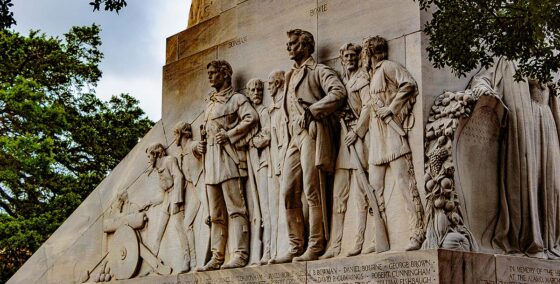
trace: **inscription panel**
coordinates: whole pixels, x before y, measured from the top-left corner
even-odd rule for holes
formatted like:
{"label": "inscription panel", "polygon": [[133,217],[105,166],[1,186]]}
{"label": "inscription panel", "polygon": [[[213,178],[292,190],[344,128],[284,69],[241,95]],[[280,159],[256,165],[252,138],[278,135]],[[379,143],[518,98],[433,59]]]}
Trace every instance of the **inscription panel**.
{"label": "inscription panel", "polygon": [[312,262],[308,262],[307,283],[376,283],[380,284],[405,283],[438,283],[437,262],[437,253],[426,251],[418,251],[405,254],[399,253],[390,253],[386,254],[362,256],[347,258],[341,258],[329,260]]}
{"label": "inscription panel", "polygon": [[[196,283],[207,284],[217,284],[238,283],[255,284],[259,283],[284,284],[289,284],[306,283],[306,267],[305,263],[293,263],[289,264],[270,265],[255,267],[247,267],[239,269],[223,270],[201,273],[195,273]],[[194,283],[192,282],[183,282],[186,283]]]}
{"label": "inscription panel", "polygon": [[514,284],[537,283],[560,283],[560,261],[542,260],[532,258],[520,257],[516,257],[496,255],[496,268],[497,284]]}

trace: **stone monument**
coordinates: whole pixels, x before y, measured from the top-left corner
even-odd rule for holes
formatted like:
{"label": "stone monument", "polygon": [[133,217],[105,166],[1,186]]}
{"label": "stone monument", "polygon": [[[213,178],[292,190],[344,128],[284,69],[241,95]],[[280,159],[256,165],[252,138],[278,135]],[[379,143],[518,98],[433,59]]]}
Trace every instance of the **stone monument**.
{"label": "stone monument", "polygon": [[166,63],[163,69],[162,118],[83,203],[11,279],[9,283],[511,283],[551,283],[560,281],[560,170],[560,106],[549,85],[527,78],[520,82],[513,79],[517,63],[498,58],[493,65],[459,80],[446,69],[433,69],[425,51],[430,42],[421,29],[431,15],[411,0],[193,0],[188,28],[167,39]]}

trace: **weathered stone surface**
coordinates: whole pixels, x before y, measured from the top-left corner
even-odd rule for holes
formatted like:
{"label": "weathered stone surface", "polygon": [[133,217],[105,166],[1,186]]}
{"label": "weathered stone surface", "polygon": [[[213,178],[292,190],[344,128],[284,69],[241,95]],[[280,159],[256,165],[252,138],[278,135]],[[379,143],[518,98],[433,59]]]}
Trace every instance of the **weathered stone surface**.
{"label": "weathered stone surface", "polygon": [[465,252],[446,250],[438,250],[439,283],[496,283],[496,259],[494,255],[488,254]]}
{"label": "weathered stone surface", "polygon": [[401,281],[417,281],[414,283],[437,283],[438,279],[438,258],[437,251],[418,251],[406,253],[384,253],[377,255],[367,255],[348,258],[339,258],[328,260],[307,263],[307,283],[395,283],[401,283]]}
{"label": "weathered stone surface", "polygon": [[[215,271],[203,273],[193,273],[196,279],[196,283],[212,284],[233,283],[272,283],[276,284],[285,283],[306,283],[306,263],[300,263],[298,264],[285,264],[254,267],[248,267],[237,269]],[[179,281],[182,281],[183,276],[179,275]],[[189,283],[188,280],[184,283]]]}
{"label": "weathered stone surface", "polygon": [[[498,167],[499,126],[500,114],[492,106],[479,102],[470,120],[463,120],[455,137],[459,117],[466,118],[471,111],[465,90],[469,77],[456,79],[447,69],[433,69],[424,49],[430,44],[420,28],[431,15],[420,11],[416,2],[407,0],[285,0],[199,0],[194,3],[196,19],[188,29],[168,38],[162,86],[162,118],[128,155],[10,281],[14,283],[51,283],[105,280],[121,283],[439,283],[551,282],[560,277],[554,262],[444,250],[402,251],[417,248],[423,240],[424,218],[428,224],[430,249],[453,246],[458,249],[494,252],[492,241],[498,198],[493,181],[497,180],[497,172],[488,171],[487,167]],[[398,144],[407,149],[378,164],[385,171],[366,181],[383,199],[384,212],[390,252],[377,254],[365,254],[379,228],[375,228],[372,216],[365,214],[364,195],[355,184],[356,168],[347,165],[336,168],[352,172],[347,179],[348,190],[332,190],[335,172],[316,179],[317,166],[328,169],[315,161],[347,148],[339,131],[341,117],[352,132],[358,117],[344,117],[341,106],[350,104],[350,99],[341,93],[359,92],[353,85],[336,77],[345,73],[341,65],[340,46],[349,43],[359,44],[376,35],[388,39],[388,60],[379,65],[395,62],[390,72],[378,74],[375,67],[364,71],[364,96],[354,101],[357,105],[381,101],[377,94],[385,95],[381,107],[390,107],[391,129],[378,108],[370,111],[368,131],[361,137],[371,150]],[[265,92],[262,105],[254,102],[260,127],[233,131],[227,138],[218,138],[219,131],[232,129],[253,115],[249,104],[243,114],[237,112],[245,100],[241,94],[231,101],[228,94],[241,93],[249,96],[249,79],[261,79],[264,87],[272,70],[286,70],[286,96],[292,94],[291,100],[283,98],[273,106],[270,93]],[[278,242],[270,257],[289,256],[277,262],[287,262],[309,249],[300,260],[314,260],[324,252],[323,245],[335,247],[330,259],[307,262],[256,266],[199,273],[182,273],[191,255],[190,270],[213,270],[237,257],[230,267],[244,266],[246,262],[256,263],[267,248],[269,224],[260,220],[267,209],[262,197],[274,192],[273,202],[278,202],[277,231],[270,236]],[[274,109],[286,113],[293,104],[289,117],[281,117],[277,127],[291,129],[291,141],[279,141],[269,152],[284,156],[288,147],[292,149],[288,168],[282,156],[281,175],[274,174],[263,149],[251,135],[268,135],[265,116]],[[206,161],[201,186],[182,187],[178,171],[169,166],[150,167],[146,149],[153,143],[160,143],[166,157],[177,160],[184,177],[190,169],[181,162],[186,152]],[[463,104],[453,118],[441,100],[435,104],[439,117],[427,117],[436,98],[447,89],[453,98],[452,107]],[[190,123],[194,143],[178,147],[174,132],[178,122]],[[309,52],[310,43],[287,42],[287,31],[297,28],[311,32],[316,50]],[[234,71],[208,73],[207,64],[214,59],[228,61]],[[213,205],[214,214],[190,207],[198,197]],[[234,194],[220,184],[238,178],[241,190]],[[362,256],[341,257],[355,250],[358,235],[363,237]],[[299,147],[304,140],[315,147],[330,150],[318,154]],[[232,77],[226,89],[216,86],[216,76]],[[200,126],[206,126],[208,154],[199,148],[203,136]],[[432,178],[447,192],[430,192],[428,183]],[[246,158],[254,169],[246,175],[231,172],[245,170]],[[378,58],[364,52],[362,58],[376,66]],[[205,175],[213,178],[228,171],[219,182],[208,182]],[[371,175],[375,163],[372,159],[363,165]],[[457,191],[448,180],[455,174],[466,179],[456,178]],[[345,195],[349,197],[344,209],[336,206]],[[172,198],[182,199],[180,208],[173,208]],[[217,262],[201,269],[213,254]],[[324,196],[317,202],[320,185],[325,186]],[[211,88],[224,92],[221,102]],[[430,137],[425,125],[440,133]],[[371,128],[384,128],[372,137]],[[193,239],[183,235],[188,226]],[[252,189],[247,179],[258,180]],[[183,215],[192,209],[192,219]],[[394,139],[383,139],[401,131]],[[311,99],[297,102],[294,97]],[[406,97],[393,101],[398,94]],[[440,160],[448,163],[441,169]],[[205,120],[205,113],[214,116]]]}
{"label": "weathered stone surface", "polygon": [[532,259],[525,257],[495,255],[496,275],[496,283],[514,283],[518,284],[533,283],[560,283],[560,261],[549,261],[537,259]]}

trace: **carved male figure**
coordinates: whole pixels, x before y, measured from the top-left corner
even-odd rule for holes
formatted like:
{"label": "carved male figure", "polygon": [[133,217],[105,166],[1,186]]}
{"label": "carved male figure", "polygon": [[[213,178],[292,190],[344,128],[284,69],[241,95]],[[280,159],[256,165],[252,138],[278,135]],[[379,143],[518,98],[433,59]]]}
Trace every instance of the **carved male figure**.
{"label": "carved male figure", "polygon": [[[182,208],[184,201],[183,191],[184,185],[184,177],[179,167],[177,158],[167,155],[165,147],[160,143],[154,143],[146,149],[151,166],[157,171],[159,179],[159,184],[163,194],[163,198],[155,202],[151,205],[161,204],[160,218],[156,228],[155,240],[152,243],[151,251],[154,255],[158,255],[162,240],[170,218],[170,214],[182,217]],[[190,270],[190,256],[186,242],[185,232],[181,218],[175,222],[175,227],[179,236],[184,255],[184,262],[180,272],[185,272]]]}
{"label": "carved male figure", "polygon": [[[325,171],[333,171],[336,157],[335,140],[336,118],[333,114],[343,103],[346,96],[346,91],[336,72],[327,66],[315,62],[311,56],[314,52],[315,42],[312,34],[306,31],[297,29],[288,31],[287,49],[291,58],[296,63],[286,76],[286,87],[283,106],[284,112],[289,121],[289,133],[291,137],[285,158],[282,172],[281,191],[284,198],[287,217],[290,249],[282,255],[272,259],[270,263],[282,263],[292,261],[305,261],[317,259],[324,249],[326,217],[325,202]],[[301,198],[302,191],[305,195],[309,206],[309,235],[307,248],[304,253],[304,240],[303,217]]]}
{"label": "carved male figure", "polygon": [[[370,136],[369,156],[368,160],[369,166],[370,183],[375,190],[381,203],[383,199],[384,184],[386,183],[386,171],[390,167],[395,183],[395,189],[401,192],[406,202],[405,206],[409,219],[409,226],[412,234],[406,250],[415,250],[419,249],[424,239],[423,209],[416,184],[411,152],[405,127],[412,115],[412,111],[418,91],[416,83],[408,71],[398,63],[388,60],[388,42],[383,38],[377,36],[366,39],[363,44],[362,57],[370,78],[370,106],[371,110],[369,126]],[[382,212],[383,206],[379,206]]]}
{"label": "carved male figure", "polygon": [[268,77],[267,88],[272,98],[271,106],[269,106],[270,126],[270,163],[268,169],[272,176],[269,182],[268,190],[269,202],[269,208],[271,219],[271,258],[276,257],[277,249],[279,213],[280,192],[279,194],[280,185],[281,171],[289,137],[287,126],[287,120],[282,110],[282,106],[284,95],[284,79],[285,75],[284,71],[277,70],[272,72]]}
{"label": "carved male figure", "polygon": [[[258,115],[245,96],[233,91],[231,84],[233,71],[229,63],[225,61],[220,60],[210,62],[207,66],[208,77],[210,84],[216,91],[211,92],[205,113],[204,122],[204,129],[207,135],[207,141],[200,141],[196,148],[197,155],[204,155],[204,171],[211,221],[211,245],[212,257],[206,265],[196,270],[201,271],[232,268],[246,266],[248,259],[248,253],[249,227],[247,209],[243,193],[242,178],[246,176],[246,153],[244,149],[252,135],[258,120]],[[227,241],[233,251],[229,262],[223,265]],[[228,224],[233,227],[234,235],[228,238]]]}
{"label": "carved male figure", "polygon": [[[192,138],[192,127],[189,123],[181,121],[174,127],[174,133],[176,145],[180,148],[179,159],[179,164],[185,178],[185,192],[192,192],[190,199],[185,202],[185,208],[184,225],[187,229],[187,242],[191,261],[190,265],[193,269],[196,265],[196,254],[194,226],[195,220],[202,206],[203,217],[206,221],[208,217],[208,206],[206,198],[205,185],[204,181],[202,180],[203,166],[201,159],[197,156],[196,148],[199,143]],[[197,244],[207,247],[209,241],[207,240],[197,240]]]}
{"label": "carved male figure", "polygon": [[[356,218],[358,226],[353,249],[347,253],[347,256],[353,256],[361,253],[364,240],[366,225],[368,205],[365,193],[366,188],[362,188],[357,180],[357,168],[349,148],[352,144],[357,152],[362,168],[367,168],[367,149],[364,141],[368,128],[369,108],[361,106],[369,101],[369,78],[367,72],[359,68],[359,56],[362,49],[360,45],[349,43],[342,46],[340,50],[340,56],[343,69],[343,79],[347,92],[346,106],[341,113],[341,123],[345,123],[340,135],[340,147],[336,163],[334,182],[333,205],[331,229],[332,235],[331,241],[327,250],[321,258],[330,258],[339,255],[341,248],[341,243],[344,227],[344,219],[350,192],[355,192],[354,196],[357,197],[355,201],[358,208],[358,214]],[[371,245],[362,252],[369,253],[375,250],[375,246]]]}
{"label": "carved male figure", "polygon": [[268,182],[271,177],[269,169],[270,159],[269,144],[270,146],[270,117],[267,108],[263,105],[264,83],[258,79],[251,79],[246,85],[247,95],[252,104],[259,116],[259,121],[260,127],[259,131],[249,142],[249,148],[248,163],[252,166],[249,170],[253,172],[256,188],[258,192],[258,203],[260,208],[263,231],[262,240],[262,247],[263,249],[261,260],[255,260],[255,264],[267,264],[270,259],[271,226],[269,207],[268,186]]}

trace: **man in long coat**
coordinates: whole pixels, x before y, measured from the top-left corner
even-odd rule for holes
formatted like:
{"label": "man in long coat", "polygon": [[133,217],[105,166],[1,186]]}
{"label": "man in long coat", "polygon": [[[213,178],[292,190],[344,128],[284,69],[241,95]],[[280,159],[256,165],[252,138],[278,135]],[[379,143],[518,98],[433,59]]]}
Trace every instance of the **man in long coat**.
{"label": "man in long coat", "polygon": [[[295,63],[292,69],[286,75],[286,85],[283,108],[289,124],[288,128],[291,137],[284,162],[282,174],[281,191],[284,197],[287,217],[290,248],[286,253],[270,261],[272,263],[283,263],[293,261],[305,261],[317,259],[324,249],[325,235],[324,221],[326,222],[323,199],[325,185],[323,176],[325,171],[333,171],[336,158],[337,119],[333,114],[344,102],[346,95],[345,87],[334,70],[325,65],[317,64],[311,56],[314,51],[315,42],[311,33],[298,29],[288,31],[288,40],[287,49],[291,58]],[[303,217],[301,198],[302,191],[305,195],[309,206],[309,231],[308,246],[304,253],[304,240]]]}

